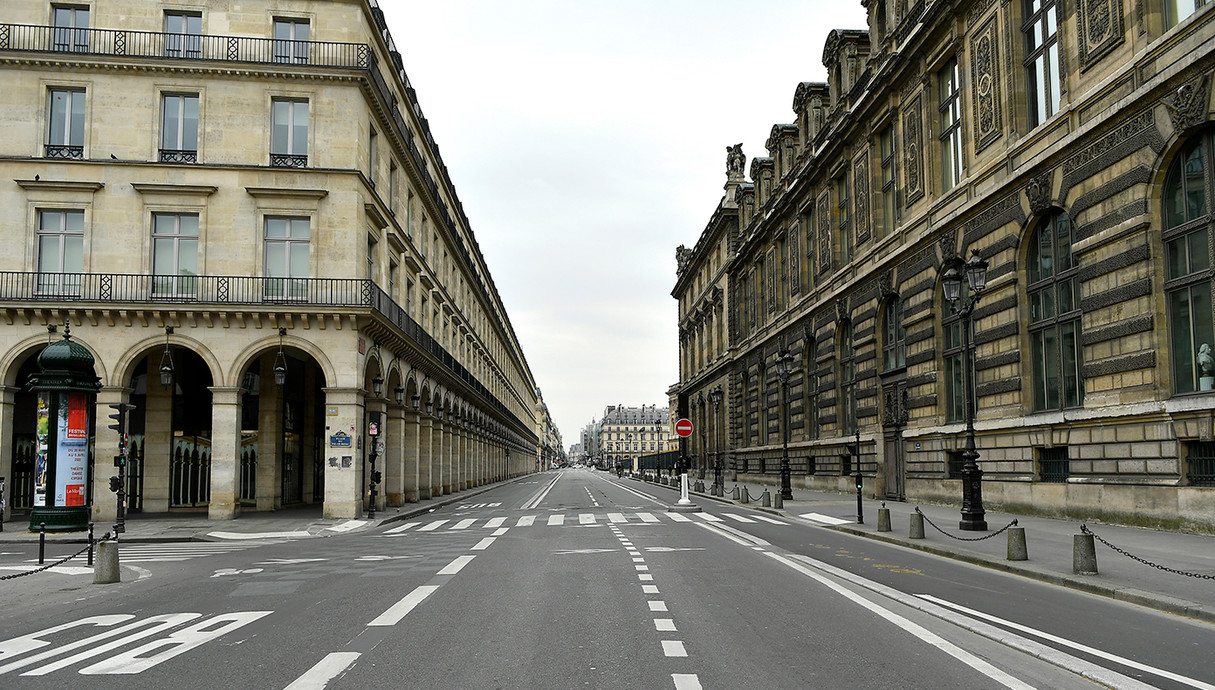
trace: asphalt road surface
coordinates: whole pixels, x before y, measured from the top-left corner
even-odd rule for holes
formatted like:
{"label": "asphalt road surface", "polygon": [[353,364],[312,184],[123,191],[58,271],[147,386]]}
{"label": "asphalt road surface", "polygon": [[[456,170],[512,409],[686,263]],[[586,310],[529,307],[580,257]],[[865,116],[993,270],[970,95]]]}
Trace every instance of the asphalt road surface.
{"label": "asphalt road surface", "polygon": [[[803,688],[1215,688],[1215,626],[1088,595],[825,529],[812,519],[791,518],[705,501],[701,513],[667,512],[677,496],[666,490],[583,468],[539,474],[477,494],[421,517],[362,532],[324,538],[230,543],[123,544],[124,583],[92,586],[91,575],[48,573],[0,583],[0,688],[163,688],[179,683],[208,688]],[[29,545],[5,545],[0,563],[29,558]]]}

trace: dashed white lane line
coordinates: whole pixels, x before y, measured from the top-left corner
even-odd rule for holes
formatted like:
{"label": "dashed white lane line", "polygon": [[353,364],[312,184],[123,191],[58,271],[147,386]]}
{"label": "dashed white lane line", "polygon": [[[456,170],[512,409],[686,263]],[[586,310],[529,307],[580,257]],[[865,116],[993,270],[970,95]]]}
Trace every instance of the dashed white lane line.
{"label": "dashed white lane line", "polygon": [[635,565],[635,570],[640,572],[649,570],[649,566],[647,565]]}
{"label": "dashed white lane line", "polygon": [[391,626],[395,625],[433,592],[438,589],[438,585],[423,585],[416,588],[368,624],[368,626]]}
{"label": "dashed white lane line", "polygon": [[[329,654],[310,669],[285,688],[285,690],[323,690],[328,682],[348,669],[361,655],[357,652],[335,652]],[[675,687],[679,688],[678,681]]]}
{"label": "dashed white lane line", "polygon": [[550,515],[547,522],[548,526],[562,526],[565,519],[565,515]]}
{"label": "dashed white lane line", "polygon": [[465,555],[463,556],[459,556],[437,573],[439,575],[455,575],[476,556]]}
{"label": "dashed white lane line", "polygon": [[643,585],[642,587],[643,593],[648,594],[659,594],[659,588],[655,585]]}
{"label": "dashed white lane line", "polygon": [[643,573],[638,575],[639,580],[644,582],[653,581],[653,574]]}
{"label": "dashed white lane line", "polygon": [[675,690],[702,690],[702,686],[699,681],[697,674],[672,674],[672,679],[674,684]]}
{"label": "dashed white lane line", "polygon": [[497,539],[494,537],[486,537],[473,546],[470,550],[476,551],[480,551],[484,550]]}
{"label": "dashed white lane line", "polygon": [[665,657],[686,657],[688,656],[683,642],[675,640],[663,640],[661,643]]}
{"label": "dashed white lane line", "polygon": [[424,526],[419,528],[419,532],[429,531],[433,531],[444,524],[450,521],[446,519],[435,521]]}
{"label": "dashed white lane line", "polygon": [[666,618],[662,619],[654,619],[655,629],[660,632],[677,632],[677,629],[674,623],[673,619]]}
{"label": "dashed white lane line", "polygon": [[664,612],[668,611],[665,601],[652,600],[648,602],[650,612]]}

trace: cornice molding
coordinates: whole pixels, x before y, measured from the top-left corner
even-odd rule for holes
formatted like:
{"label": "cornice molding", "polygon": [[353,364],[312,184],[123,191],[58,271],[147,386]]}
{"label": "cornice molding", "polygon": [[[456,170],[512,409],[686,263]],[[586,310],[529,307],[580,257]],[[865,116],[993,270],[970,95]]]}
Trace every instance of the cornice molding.
{"label": "cornice molding", "polygon": [[55,191],[78,192],[82,191],[95,192],[105,187],[105,183],[100,182],[60,181],[16,179],[14,181],[22,188],[28,190]]}
{"label": "cornice molding", "polygon": [[320,200],[324,198],[329,194],[328,190],[318,189],[282,188],[258,187],[245,187],[246,191],[252,196],[259,198],[303,198]]}
{"label": "cornice molding", "polygon": [[210,185],[189,185],[183,184],[149,183],[132,182],[130,186],[142,194],[162,194],[208,196],[218,191],[218,187]]}

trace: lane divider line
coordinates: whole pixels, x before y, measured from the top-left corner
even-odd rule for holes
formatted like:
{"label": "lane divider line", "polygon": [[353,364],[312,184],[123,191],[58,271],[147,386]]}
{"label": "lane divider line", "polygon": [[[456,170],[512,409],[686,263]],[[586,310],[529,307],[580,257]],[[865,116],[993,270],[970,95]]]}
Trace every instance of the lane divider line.
{"label": "lane divider line", "polygon": [[438,589],[439,585],[420,585],[369,623],[368,626],[391,626],[395,625],[431,594]]}
{"label": "lane divider line", "polygon": [[330,681],[350,668],[361,655],[356,652],[334,652],[329,654],[284,689],[287,690],[323,690]]}

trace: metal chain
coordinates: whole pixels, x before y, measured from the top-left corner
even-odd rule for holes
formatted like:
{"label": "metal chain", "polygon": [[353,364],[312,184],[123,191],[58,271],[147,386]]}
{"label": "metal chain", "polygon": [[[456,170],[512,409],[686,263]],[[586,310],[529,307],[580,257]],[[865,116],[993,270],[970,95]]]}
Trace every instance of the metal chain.
{"label": "metal chain", "polygon": [[976,542],[992,538],[1002,533],[1018,523],[1017,519],[1013,519],[1009,524],[993,533],[980,537],[973,538],[961,537],[946,532],[934,523],[925,515],[921,511],[917,505],[915,512],[921,515],[925,521],[946,536],[950,537],[957,540]]}
{"label": "metal chain", "polygon": [[1160,565],[1131,554],[1112,544],[1090,530],[1086,524],[1081,524],[1081,533],[1093,536],[1097,540],[1118,553],[1141,563],[1163,571],[1194,578],[1203,579],[1215,580],[1215,574],[1206,574],[1192,573]]}
{"label": "metal chain", "polygon": [[[33,570],[8,575],[0,576],[0,581],[5,580],[13,579],[41,572],[60,565],[84,553],[90,549],[92,545],[86,545],[83,549],[76,553],[68,556],[57,562],[48,564]],[[108,537],[108,533],[104,536]]]}

